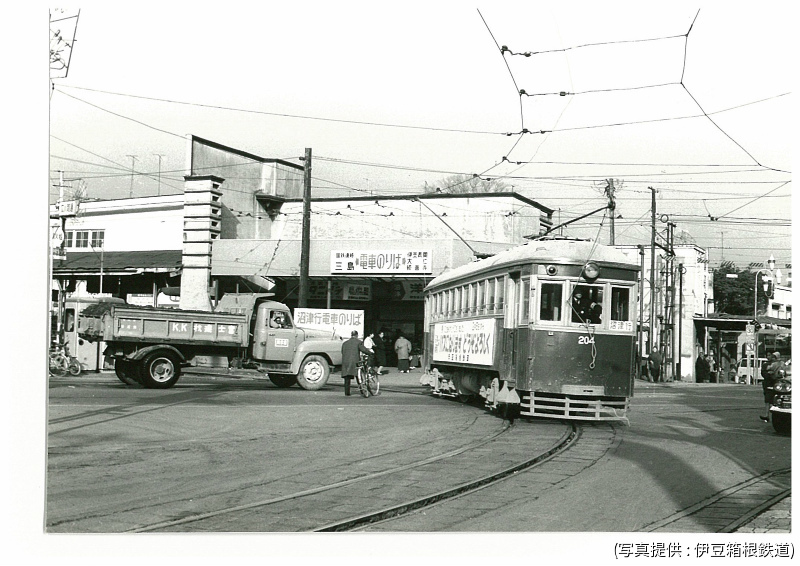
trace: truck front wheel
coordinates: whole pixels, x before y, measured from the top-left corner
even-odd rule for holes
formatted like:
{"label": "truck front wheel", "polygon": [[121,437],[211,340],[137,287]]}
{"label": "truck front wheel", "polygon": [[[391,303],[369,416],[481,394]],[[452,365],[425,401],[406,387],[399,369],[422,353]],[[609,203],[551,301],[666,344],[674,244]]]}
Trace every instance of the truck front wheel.
{"label": "truck front wheel", "polygon": [[309,355],[303,362],[297,377],[298,384],[305,390],[319,390],[326,384],[330,374],[330,368],[325,358],[318,355]]}
{"label": "truck front wheel", "polygon": [[269,374],[268,376],[271,382],[275,385],[280,388],[288,388],[297,383],[297,378],[293,375],[289,375]]}
{"label": "truck front wheel", "polygon": [[168,351],[158,351],[150,354],[145,357],[142,363],[140,376],[143,384],[146,388],[161,389],[166,389],[171,387],[177,382],[180,375],[180,363],[177,356],[173,353]]}
{"label": "truck front wheel", "polygon": [[114,362],[114,367],[115,373],[120,380],[127,385],[133,386],[139,384],[136,378],[136,370],[138,369],[133,362],[126,360],[117,358]]}

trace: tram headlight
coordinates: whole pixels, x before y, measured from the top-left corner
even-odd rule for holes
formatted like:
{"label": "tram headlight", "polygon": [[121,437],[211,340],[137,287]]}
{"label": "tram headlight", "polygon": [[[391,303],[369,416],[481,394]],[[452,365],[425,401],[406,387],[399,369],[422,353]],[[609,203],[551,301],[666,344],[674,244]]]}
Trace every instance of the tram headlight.
{"label": "tram headlight", "polygon": [[597,278],[600,274],[600,270],[598,266],[593,262],[587,262],[583,268],[583,274],[586,279],[592,280]]}
{"label": "tram headlight", "polygon": [[557,274],[558,270],[557,266],[553,265],[549,265],[546,267],[546,271],[548,275],[553,276]]}

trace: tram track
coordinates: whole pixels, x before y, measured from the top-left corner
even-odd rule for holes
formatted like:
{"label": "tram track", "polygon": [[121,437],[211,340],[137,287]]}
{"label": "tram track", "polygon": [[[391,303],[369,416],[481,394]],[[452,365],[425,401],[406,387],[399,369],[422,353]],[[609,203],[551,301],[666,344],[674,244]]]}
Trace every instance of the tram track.
{"label": "tram track", "polygon": [[[498,481],[502,478],[540,462],[569,447],[579,437],[578,428],[561,423],[552,425],[537,444],[536,454],[521,458],[522,447],[514,453],[513,447],[520,445],[517,425],[504,427],[499,431],[480,440],[436,456],[401,465],[381,469],[344,480],[286,494],[281,496],[228,507],[133,528],[125,532],[181,532],[188,531],[321,532],[345,530],[407,512]],[[498,445],[507,452],[505,456],[496,458]],[[495,468],[489,473],[484,473],[488,465]],[[494,454],[495,462],[486,464]]]}
{"label": "tram track", "polygon": [[638,532],[708,532],[710,526],[713,532],[726,533],[734,532],[762,512],[791,494],[791,467],[758,475],[721,491],[689,507],[644,527]]}

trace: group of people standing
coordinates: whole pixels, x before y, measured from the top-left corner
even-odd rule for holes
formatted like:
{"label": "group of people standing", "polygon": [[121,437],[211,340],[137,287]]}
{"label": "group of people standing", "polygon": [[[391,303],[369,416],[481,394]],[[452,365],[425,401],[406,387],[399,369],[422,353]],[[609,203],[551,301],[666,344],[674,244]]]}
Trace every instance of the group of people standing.
{"label": "group of people standing", "polygon": [[[375,368],[379,376],[387,362],[386,353],[385,332],[382,330],[377,333],[371,332],[362,341],[357,330],[352,330],[351,337],[342,344],[342,367],[341,374],[345,381],[345,395],[349,397],[351,381],[356,374],[359,361],[362,353],[366,355],[370,366]],[[398,372],[403,373],[410,373],[410,356],[412,348],[411,342],[400,333],[393,346],[398,358]]]}

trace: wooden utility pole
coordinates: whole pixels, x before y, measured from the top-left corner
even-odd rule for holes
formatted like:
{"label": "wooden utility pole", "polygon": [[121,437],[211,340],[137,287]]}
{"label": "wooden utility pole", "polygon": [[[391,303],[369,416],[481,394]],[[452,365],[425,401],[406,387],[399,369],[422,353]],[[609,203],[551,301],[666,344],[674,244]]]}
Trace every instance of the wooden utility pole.
{"label": "wooden utility pole", "polygon": [[608,199],[608,207],[610,215],[610,245],[615,246],[615,189],[613,177],[606,180],[607,184],[605,189],[605,193]]}
{"label": "wooden utility pole", "polygon": [[307,308],[309,281],[310,241],[310,227],[311,185],[312,152],[311,148],[305,148],[304,188],[302,222],[302,241],[300,267],[300,281],[298,295],[298,308]]}
{"label": "wooden utility pole", "polygon": [[651,243],[650,250],[651,256],[650,285],[649,320],[648,343],[650,351],[652,351],[653,342],[653,338],[655,334],[655,326],[654,322],[655,314],[655,286],[656,281],[655,262],[656,217],[656,193],[654,187],[648,187],[651,191]]}

